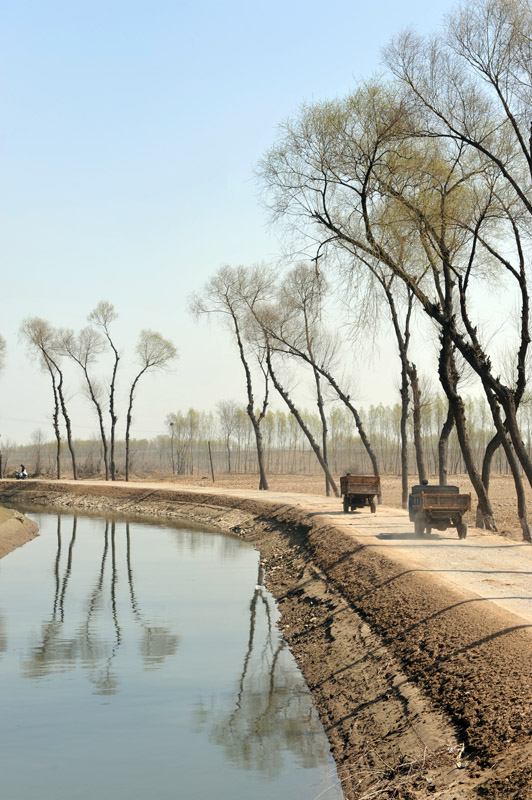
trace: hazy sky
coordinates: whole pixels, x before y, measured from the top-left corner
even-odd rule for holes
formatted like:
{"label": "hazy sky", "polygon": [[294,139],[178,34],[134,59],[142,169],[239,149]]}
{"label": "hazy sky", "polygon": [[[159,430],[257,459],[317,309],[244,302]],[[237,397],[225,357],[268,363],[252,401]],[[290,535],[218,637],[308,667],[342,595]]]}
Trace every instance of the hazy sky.
{"label": "hazy sky", "polygon": [[[27,442],[38,427],[51,439],[51,392],[47,380],[27,358],[17,335],[24,318],[39,315],[57,326],[80,329],[99,300],[111,301],[120,315],[114,331],[123,354],[120,394],[125,397],[136,338],[142,328],[156,329],[176,343],[181,355],[174,372],[164,376],[147,376],[140,388],[132,435],[151,437],[163,432],[166,413],[189,408],[213,409],[218,399],[244,400],[244,385],[235,351],[217,326],[192,321],[185,302],[221,265],[277,260],[281,248],[259,204],[252,168],[275,139],[277,125],[305,103],[344,94],[361,78],[381,69],[381,49],[393,34],[410,25],[423,32],[437,29],[453,2],[414,0],[367,3],[342,0],[253,3],[114,0],[4,0],[0,23],[3,54],[0,151],[2,276],[0,332],[8,342],[8,361],[0,380],[0,441]],[[89,407],[80,395],[81,376],[69,369],[68,382],[75,436],[87,437],[96,429]],[[383,384],[378,369],[366,371],[359,398],[363,402],[396,402],[392,381]]]}

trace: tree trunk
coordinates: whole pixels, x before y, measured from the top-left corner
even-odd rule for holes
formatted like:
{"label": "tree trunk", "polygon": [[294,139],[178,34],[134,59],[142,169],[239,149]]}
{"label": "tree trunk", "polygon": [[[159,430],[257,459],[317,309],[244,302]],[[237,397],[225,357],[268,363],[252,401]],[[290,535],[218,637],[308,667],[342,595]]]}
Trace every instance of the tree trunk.
{"label": "tree trunk", "polygon": [[[125,481],[128,482],[129,480],[129,458],[130,444],[129,446],[130,438],[130,428],[132,416],[128,409],[126,420],[125,448]],[[111,468],[112,480],[115,480],[114,460],[112,455]],[[112,448],[115,446],[113,441]]]}
{"label": "tree trunk", "polygon": [[416,365],[408,361],[408,373],[412,390],[413,414],[413,427],[416,462],[418,471],[419,483],[427,478],[422,440],[421,423],[421,393]]}
{"label": "tree trunk", "polygon": [[251,373],[244,348],[237,317],[235,311],[231,311],[240,357],[245,372],[247,393],[248,397],[247,413],[253,427],[255,435],[259,473],[259,490],[269,490],[264,459],[264,455],[262,434],[260,430],[260,425],[265,415],[268,404],[268,386],[267,375],[265,375],[265,390],[264,399],[261,411],[257,418],[255,413],[253,389]]}
{"label": "tree trunk", "polygon": [[408,378],[406,364],[401,354],[402,367],[401,372],[401,388],[400,392],[401,400],[401,411],[400,428],[401,442],[400,451],[401,473],[402,497],[402,508],[406,510],[408,503],[408,496],[409,492],[408,479],[408,452],[407,429],[408,409],[409,401]]}
{"label": "tree trunk", "polygon": [[96,409],[99,424],[100,436],[102,443],[105,474],[105,480],[109,481],[108,451],[108,447],[103,418],[102,408],[95,394],[88,370],[84,364],[75,358],[82,368],[84,373],[89,392],[90,398]]}
{"label": "tree trunk", "polygon": [[[141,376],[146,370],[142,369],[140,373],[135,378],[131,386],[129,397],[129,401],[126,420],[125,445],[125,478],[126,482],[129,481],[129,455],[130,449],[129,445],[130,439],[130,430],[132,419],[132,409],[134,397],[134,393],[137,383]],[[112,476],[114,474],[112,466]],[[114,475],[111,479],[115,480]]]}
{"label": "tree trunk", "polygon": [[284,400],[306,436],[333,490],[335,497],[340,497],[339,492],[333,477],[330,472],[328,466],[324,460],[319,446],[316,442],[310,431],[304,422],[296,407],[285,390],[279,382],[273,370],[269,348],[267,348],[267,361],[269,373],[277,390]]}
{"label": "tree trunk", "polygon": [[[372,465],[373,473],[376,477],[380,477],[380,472],[376,456],[366,432],[361,418],[356,408],[351,402],[350,397],[346,395],[337,383],[331,374],[327,372],[323,367],[315,366],[319,372],[329,383],[334,389],[339,397],[353,415],[357,429],[364,447]],[[382,492],[380,487],[379,490],[378,502],[382,504]]]}
{"label": "tree trunk", "polygon": [[483,527],[491,531],[496,531],[497,529],[487,491],[476,468],[470,446],[467,428],[464,404],[457,390],[457,383],[458,379],[450,337],[445,329],[441,335],[442,343],[439,360],[439,375],[442,386],[448,398],[453,414],[461,450],[468,474],[478,498],[478,502],[482,517]]}
{"label": "tree trunk", "polygon": [[[327,447],[327,442],[328,428],[320,382],[320,376],[318,371],[314,366],[313,370],[316,386],[317,404],[322,427],[322,452],[324,461],[328,466]],[[325,484],[326,496],[330,496],[330,483],[326,473],[325,478]]]}
{"label": "tree trunk", "polygon": [[[481,475],[482,481],[488,492],[490,481],[492,460],[497,450],[501,444],[499,434],[496,433],[486,447],[482,463]],[[476,526],[482,528],[482,513],[477,505],[476,518]]]}
{"label": "tree trunk", "polygon": [[517,419],[517,411],[515,401],[512,394],[509,390],[502,397],[497,396],[505,413],[505,425],[511,440],[516,455],[523,469],[531,487],[532,487],[532,461],[521,436]]}
{"label": "tree trunk", "polygon": [[506,433],[505,426],[501,419],[499,406],[495,397],[492,392],[487,392],[487,397],[500,441],[502,445],[513,476],[516,493],[518,509],[518,515],[524,540],[530,543],[532,542],[530,524],[528,518],[526,498],[524,488],[519,469],[519,464]]}
{"label": "tree trunk", "polygon": [[482,481],[487,490],[489,490],[489,486],[490,480],[492,459],[500,445],[501,441],[498,433],[496,433],[490,441],[489,441],[484,454],[482,465]]}
{"label": "tree trunk", "polygon": [[260,427],[260,423],[253,413],[250,417],[252,423],[255,436],[258,463],[260,479],[259,482],[259,490],[269,490],[269,487],[264,462],[264,454],[262,434]]}
{"label": "tree trunk", "polygon": [[408,372],[409,368],[408,353],[410,334],[410,322],[413,300],[413,294],[409,291],[406,317],[404,323],[404,331],[400,328],[399,319],[392,290],[392,282],[377,277],[386,295],[389,307],[398,347],[401,366],[401,386],[400,390],[401,404],[400,437],[401,436],[400,450],[402,493],[402,508],[407,509],[409,492],[408,481],[408,451],[407,428],[409,397],[409,387]]}
{"label": "tree trunk", "polygon": [[67,440],[71,458],[73,474],[73,480],[77,480],[77,474],[75,454],[73,446],[71,427],[70,419],[67,413],[66,406],[62,389],[63,379],[63,373],[58,369],[58,372],[60,379],[57,387],[62,413],[65,423],[67,434]]}
{"label": "tree trunk", "polygon": [[115,399],[115,382],[119,359],[117,351],[111,343],[112,346],[115,353],[115,359],[110,387],[109,400],[109,408],[111,420],[110,437],[110,466],[111,480],[115,482],[116,476],[115,453],[115,435],[116,425],[118,418],[115,412],[115,407],[114,403]]}
{"label": "tree trunk", "polygon": [[449,439],[454,423],[454,418],[451,406],[449,403],[447,416],[441,431],[438,443],[438,455],[439,481],[440,485],[445,486],[447,485],[448,464],[448,447]]}
{"label": "tree trunk", "polygon": [[59,481],[61,477],[61,437],[59,425],[59,404],[55,376],[50,364],[46,363],[50,372],[52,383],[54,400],[53,424],[56,441],[56,476]]}

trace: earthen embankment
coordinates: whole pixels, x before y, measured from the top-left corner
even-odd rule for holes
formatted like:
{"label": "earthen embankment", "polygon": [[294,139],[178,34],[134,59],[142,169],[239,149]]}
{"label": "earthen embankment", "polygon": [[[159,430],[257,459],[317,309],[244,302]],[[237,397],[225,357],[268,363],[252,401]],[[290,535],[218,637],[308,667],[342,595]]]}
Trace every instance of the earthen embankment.
{"label": "earthen embankment", "polygon": [[1,558],[30,541],[38,535],[38,528],[36,524],[19,512],[11,509],[0,507],[0,558]]}

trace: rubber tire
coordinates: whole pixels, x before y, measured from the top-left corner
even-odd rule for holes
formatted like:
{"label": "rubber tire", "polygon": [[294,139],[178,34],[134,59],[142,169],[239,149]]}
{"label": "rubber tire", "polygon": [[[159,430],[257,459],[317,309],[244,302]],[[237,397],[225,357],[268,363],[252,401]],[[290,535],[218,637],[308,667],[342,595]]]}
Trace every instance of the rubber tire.
{"label": "rubber tire", "polygon": [[344,513],[348,513],[349,511],[349,502],[348,497],[344,496],[343,501],[343,509]]}
{"label": "rubber tire", "polygon": [[373,498],[370,505],[371,513],[376,513],[377,502],[375,497],[373,497]]}
{"label": "rubber tire", "polygon": [[418,537],[422,537],[424,532],[424,528],[425,526],[423,520],[419,519],[414,520],[415,534]]}
{"label": "rubber tire", "polygon": [[467,535],[467,524],[463,522],[459,522],[457,526],[458,536],[461,540],[465,539]]}

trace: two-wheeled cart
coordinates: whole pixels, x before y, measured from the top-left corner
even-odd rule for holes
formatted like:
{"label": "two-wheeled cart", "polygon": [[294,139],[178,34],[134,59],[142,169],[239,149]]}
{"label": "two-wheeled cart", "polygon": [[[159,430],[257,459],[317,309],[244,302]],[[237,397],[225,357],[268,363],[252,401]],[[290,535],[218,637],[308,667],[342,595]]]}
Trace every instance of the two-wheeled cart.
{"label": "two-wheeled cart", "polygon": [[343,509],[345,513],[358,508],[369,506],[372,513],[376,513],[377,498],[380,493],[380,478],[377,476],[372,476],[352,475],[348,473],[340,478],[341,493],[343,497]]}
{"label": "two-wheeled cart", "polygon": [[471,494],[461,494],[457,486],[448,486],[424,484],[413,486],[409,499],[409,516],[415,527],[416,536],[421,536],[425,533],[430,534],[433,528],[440,530],[445,530],[450,527],[456,527],[459,539],[465,539],[467,534],[467,526],[463,519],[464,515],[471,509]]}

